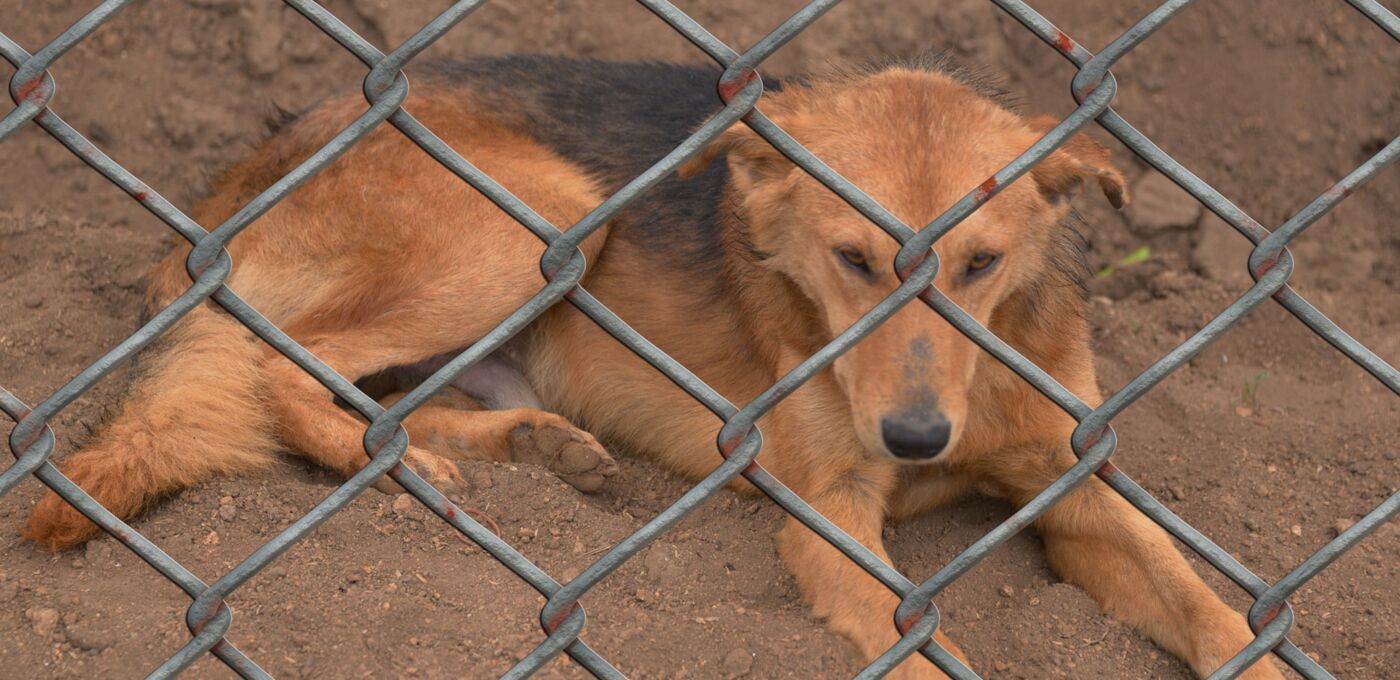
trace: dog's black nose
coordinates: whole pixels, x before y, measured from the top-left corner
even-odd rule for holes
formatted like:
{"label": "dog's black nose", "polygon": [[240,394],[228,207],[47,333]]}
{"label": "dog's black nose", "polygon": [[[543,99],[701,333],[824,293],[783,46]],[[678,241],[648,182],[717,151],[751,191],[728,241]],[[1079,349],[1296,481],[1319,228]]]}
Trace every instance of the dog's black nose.
{"label": "dog's black nose", "polygon": [[936,413],[931,417],[914,419],[898,417],[885,417],[881,422],[883,439],[886,447],[894,456],[905,459],[918,460],[930,459],[942,452],[949,442],[953,425],[940,413]]}

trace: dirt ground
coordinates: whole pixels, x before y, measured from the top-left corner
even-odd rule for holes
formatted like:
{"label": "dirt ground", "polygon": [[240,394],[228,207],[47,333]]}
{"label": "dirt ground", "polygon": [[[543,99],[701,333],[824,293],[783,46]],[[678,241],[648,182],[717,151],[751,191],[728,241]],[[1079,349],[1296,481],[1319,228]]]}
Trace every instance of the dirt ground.
{"label": "dirt ground", "polygon": [[[1275,580],[1396,489],[1400,474],[1400,400],[1270,302],[1120,417],[1118,466],[1266,579]],[[1340,1],[1239,0],[1194,5],[1117,66],[1120,113],[1264,224],[1275,226],[1400,132],[1400,46]],[[540,596],[426,512],[371,490],[234,595],[232,640],[277,677],[477,678],[499,675],[538,642]],[[269,111],[302,109],[330,93],[358,92],[364,67],[280,3],[227,0],[153,0],[130,7],[59,63],[54,111],[181,208],[199,197],[208,179],[259,139]],[[725,491],[588,595],[586,639],[632,678],[848,677],[860,667],[846,646],[809,614],[770,542],[784,515],[769,502]],[[135,328],[144,271],[167,249],[169,230],[33,126],[0,146],[0,384],[34,404]],[[55,557],[19,539],[18,526],[43,489],[31,479],[0,501],[0,676],[58,678],[143,676],[186,642],[185,596],[110,538]],[[1123,214],[1083,200],[1095,270],[1148,247],[1147,261],[1117,268],[1091,285],[1101,385],[1112,392],[1220,310],[1249,285],[1244,240],[1171,191],[1115,142],[1140,206]],[[1187,669],[1139,635],[1105,617],[1084,592],[1056,582],[1032,533],[997,551],[940,597],[948,629],[985,677],[1185,678]],[[1003,72],[1030,112],[1067,113],[1072,67],[987,2],[871,0],[840,5],[764,67],[776,76],[835,62],[942,47]],[[460,500],[494,518],[504,537],[563,581],[682,494],[686,485],[645,462],[627,460],[618,482],[585,497],[539,468],[479,463],[464,470],[473,484]],[[1350,333],[1392,363],[1400,362],[1400,174],[1391,169],[1298,239],[1295,286]],[[1299,592],[1294,640],[1341,678],[1392,678],[1400,656],[1400,528],[1391,523]],[[218,480],[183,493],[134,525],[202,578],[213,580],[330,491],[337,479],[289,459],[259,477]],[[436,57],[541,52],[623,59],[701,60],[704,56],[638,5],[620,0],[520,0],[486,5],[429,52]],[[887,530],[889,550],[912,578],[926,577],[1009,513],[1001,503],[975,500]],[[1155,4],[1148,0],[1037,0],[1031,4],[1090,49],[1099,49]],[[446,0],[334,0],[327,7],[386,50],[447,5]],[[800,4],[709,0],[678,4],[733,46],[749,46]],[[33,52],[95,3],[0,1],[0,30]],[[84,434],[124,385],[124,368],[65,410],[54,423],[63,447]],[[1213,571],[1206,578],[1242,611],[1248,598]],[[187,677],[232,677],[218,662],[206,658]],[[559,659],[542,676],[582,677],[580,669]]]}

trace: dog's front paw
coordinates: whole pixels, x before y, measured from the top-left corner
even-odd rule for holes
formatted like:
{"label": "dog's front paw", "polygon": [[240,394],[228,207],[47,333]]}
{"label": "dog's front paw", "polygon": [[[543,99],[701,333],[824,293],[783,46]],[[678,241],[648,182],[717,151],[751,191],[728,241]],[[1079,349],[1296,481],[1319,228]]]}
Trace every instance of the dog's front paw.
{"label": "dog's front paw", "polygon": [[[409,447],[401,464],[407,466],[426,481],[444,493],[464,487],[465,483],[460,471],[454,463],[437,455],[415,447]],[[393,479],[386,475],[375,482],[374,488],[387,494],[405,493],[405,489]]]}
{"label": "dog's front paw", "polygon": [[617,474],[620,466],[592,435],[569,424],[562,417],[558,422],[547,422],[539,424],[522,423],[509,434],[514,461],[545,465],[561,479],[583,493],[597,492],[609,478]]}

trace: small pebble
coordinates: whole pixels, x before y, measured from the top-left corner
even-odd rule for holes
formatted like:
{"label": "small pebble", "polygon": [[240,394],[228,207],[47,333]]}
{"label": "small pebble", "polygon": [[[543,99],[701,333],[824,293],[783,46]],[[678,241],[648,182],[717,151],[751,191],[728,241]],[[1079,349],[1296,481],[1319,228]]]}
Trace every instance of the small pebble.
{"label": "small pebble", "polygon": [[725,677],[741,677],[747,675],[752,668],[753,662],[753,653],[741,647],[736,648],[727,653],[722,662]]}
{"label": "small pebble", "polygon": [[190,58],[196,56],[199,52],[199,48],[187,31],[179,30],[173,33],[169,41],[169,48],[172,55],[184,59]]}
{"label": "small pebble", "polygon": [[26,616],[31,623],[33,631],[37,634],[43,637],[48,637],[52,635],[59,620],[60,616],[56,609],[49,608],[30,608],[25,611]]}
{"label": "small pebble", "polygon": [[471,472],[470,476],[471,484],[478,489],[484,489],[494,487],[494,482],[492,476],[489,470],[484,468],[477,468]]}
{"label": "small pebble", "polygon": [[998,589],[999,594],[1003,597],[1010,598],[1015,595],[1015,590],[1012,586],[1008,585],[1003,585]]}
{"label": "small pebble", "polygon": [[1132,186],[1133,201],[1126,207],[1125,214],[1135,232],[1145,235],[1153,235],[1166,230],[1194,227],[1202,211],[1202,205],[1168,178],[1158,172],[1147,172]]}

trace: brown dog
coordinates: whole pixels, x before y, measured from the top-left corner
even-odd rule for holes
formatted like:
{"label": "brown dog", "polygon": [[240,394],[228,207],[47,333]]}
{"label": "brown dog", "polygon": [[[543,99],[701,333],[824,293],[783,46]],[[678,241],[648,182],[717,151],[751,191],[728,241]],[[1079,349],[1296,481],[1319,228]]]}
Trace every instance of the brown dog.
{"label": "brown dog", "polygon": [[[892,265],[897,244],[740,124],[648,194],[581,246],[590,264],[583,285],[649,339],[736,403],[745,403],[879,302],[899,283]],[[233,240],[231,288],[342,374],[356,380],[402,366],[419,375],[480,337],[540,287],[541,242],[391,129],[384,126]],[[883,522],[917,515],[977,488],[1024,504],[1075,462],[1068,444],[1074,421],[927,308],[907,307],[766,415],[760,462],[826,516],[880,555]],[[122,518],[214,473],[244,471],[268,462],[281,445],[348,476],[364,465],[363,423],[336,406],[325,389],[211,304],[195,310],[146,355],[129,395],[93,443],[64,464],[66,473]],[[716,72],[699,68],[516,58],[438,66],[405,107],[555,225],[570,225],[679,142],[715,107]],[[538,458],[584,490],[596,489],[617,467],[589,433],[643,452],[692,479],[716,466],[718,419],[569,305],[557,305],[508,347],[455,381],[486,409],[426,406],[408,419],[410,464],[436,485],[461,479],[452,459]],[[992,88],[936,59],[791,82],[762,101],[767,115],[910,225],[923,225],[1030,145],[1051,124],[1012,113]],[[1090,404],[1098,400],[1068,195],[1090,179],[1121,205],[1124,182],[1104,148],[1080,135],[940,240],[937,286],[970,314]],[[1162,531],[1094,477],[1037,522],[1054,569],[1205,676],[1253,638],[1244,620],[1204,585]],[[794,519],[778,534],[779,549],[816,612],[871,660],[896,641],[894,595]],[[364,109],[362,100],[327,103],[287,127],[226,175],[194,213],[203,225],[217,224]],[[29,536],[54,550],[87,539],[96,528],[50,493],[32,514]],[[158,309],[188,287],[184,248],[156,270],[148,303]],[[943,677],[917,656],[890,677]],[[1252,679],[1281,677],[1267,660],[1246,673]]]}

